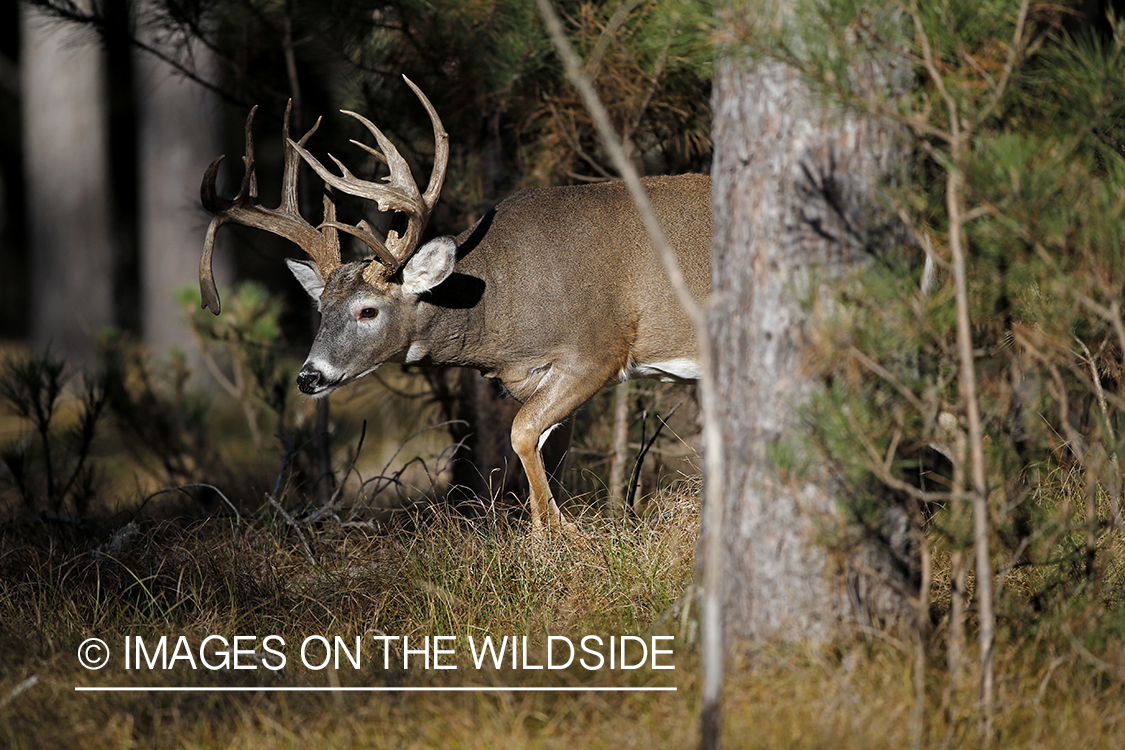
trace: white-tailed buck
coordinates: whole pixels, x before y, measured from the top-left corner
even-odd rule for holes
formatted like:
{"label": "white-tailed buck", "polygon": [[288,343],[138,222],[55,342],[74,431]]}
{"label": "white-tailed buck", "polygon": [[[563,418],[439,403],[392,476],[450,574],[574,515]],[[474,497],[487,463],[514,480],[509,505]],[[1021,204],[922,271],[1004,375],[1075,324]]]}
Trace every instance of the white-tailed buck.
{"label": "white-tailed buck", "polygon": [[[357,113],[345,112],[365,125],[382,151],[356,143],[385,162],[391,175],[374,183],[357,178],[333,156],[341,174],[333,174],[304,148],[316,125],[298,142],[288,138],[288,111],[284,128],[285,155],[281,203],[276,210],[258,206],[250,114],[246,126],[245,171],[240,191],[232,201],[218,197],[215,184],[220,158],[207,169],[201,189],[202,203],[213,215],[199,269],[203,305],[218,315],[220,306],[210,267],[215,232],[223,223],[232,222],[270,231],[295,242],[313,261],[287,261],[291,270],[317,304],[322,319],[310,353],[296,380],[300,391],[317,398],[374,371],[385,362],[468,367],[502,381],[508,392],[522,403],[511,430],[512,444],[529,478],[532,527],[561,524],[540,451],[549,433],[599,390],[613,383],[640,377],[692,382],[699,374],[693,330],[648,239],[639,214],[621,182],[526,190],[513,194],[458,237],[440,237],[417,247],[440,192],[448,158],[448,137],[432,104],[408,79],[432,120],[436,143],[433,169],[425,193],[420,192],[404,159],[378,128]],[[702,300],[709,294],[712,227],[709,176],[650,177],[643,182],[693,295]],[[393,230],[381,241],[365,221],[352,226],[339,222],[328,189],[325,193],[322,224],[313,227],[297,209],[297,173],[302,158],[333,189],[377,202],[379,210],[401,212],[409,220],[402,235]],[[375,254],[361,261],[342,263],[337,230],[362,238]]]}

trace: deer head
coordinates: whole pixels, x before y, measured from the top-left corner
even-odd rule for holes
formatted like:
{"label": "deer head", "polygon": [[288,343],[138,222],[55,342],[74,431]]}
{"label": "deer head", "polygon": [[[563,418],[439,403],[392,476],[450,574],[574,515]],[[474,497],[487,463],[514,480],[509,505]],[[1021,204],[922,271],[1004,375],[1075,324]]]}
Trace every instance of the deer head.
{"label": "deer head", "polygon": [[[426,191],[421,193],[404,158],[380,130],[362,115],[343,111],[363,124],[376,139],[380,150],[352,141],[387,165],[390,174],[380,182],[359,179],[338,159],[329,155],[342,174],[334,174],[304,148],[320,121],[297,142],[289,138],[289,106],[286,111],[283,133],[285,152],[281,202],[277,210],[258,206],[252,128],[256,106],[247,118],[245,168],[241,188],[233,201],[219,198],[214,185],[221,157],[208,168],[201,187],[201,202],[214,216],[207,233],[200,269],[201,304],[217,315],[221,308],[211,269],[215,233],[222,224],[231,222],[270,231],[294,242],[310,256],[312,261],[287,261],[291,270],[322,312],[321,328],[296,382],[305,394],[320,396],[375,369],[379,364],[403,354],[409,345],[411,300],[441,282],[452,271],[456,247],[450,238],[439,238],[418,251],[418,242],[441,192],[449,159],[448,136],[432,104],[416,85],[404,77],[431,117],[435,141],[434,164]],[[365,220],[352,225],[337,221],[329,188],[374,201],[380,211],[404,214],[408,223],[402,233],[392,229],[382,241]],[[326,182],[322,222],[314,227],[300,215],[297,204],[297,177],[301,158]],[[338,230],[360,238],[374,253],[371,257],[354,263],[341,263]],[[338,351],[346,341],[347,351]]]}

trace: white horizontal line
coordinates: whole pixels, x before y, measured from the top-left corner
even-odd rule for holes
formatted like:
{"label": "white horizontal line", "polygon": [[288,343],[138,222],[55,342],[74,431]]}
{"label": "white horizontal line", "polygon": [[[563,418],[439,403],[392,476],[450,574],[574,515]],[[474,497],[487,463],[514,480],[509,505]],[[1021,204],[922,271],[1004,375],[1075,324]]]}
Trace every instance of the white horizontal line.
{"label": "white horizontal line", "polygon": [[77,686],[73,689],[78,692],[672,692],[677,691],[678,687],[475,687],[471,686],[461,687],[303,687],[281,686],[274,687],[258,686],[212,687],[172,686],[126,687],[113,686],[107,687],[89,687]]}

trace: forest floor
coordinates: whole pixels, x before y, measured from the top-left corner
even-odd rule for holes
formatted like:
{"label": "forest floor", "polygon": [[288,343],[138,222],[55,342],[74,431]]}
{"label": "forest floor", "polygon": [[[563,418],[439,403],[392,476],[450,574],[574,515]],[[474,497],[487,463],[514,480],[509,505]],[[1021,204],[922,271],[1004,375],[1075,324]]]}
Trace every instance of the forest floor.
{"label": "forest floor", "polygon": [[[535,540],[521,525],[495,519],[468,521],[441,508],[412,513],[391,527],[327,522],[297,531],[281,518],[224,517],[186,521],[137,519],[104,538],[79,527],[33,522],[6,524],[0,533],[0,745],[16,748],[184,747],[607,748],[683,748],[697,745],[700,672],[691,587],[698,523],[697,482],[684,482],[650,501],[643,518],[612,520],[593,515],[580,519],[586,538],[568,542]],[[745,646],[733,657],[725,695],[725,742],[731,748],[981,747],[972,674],[951,686],[941,649],[941,620],[922,649],[876,633],[830,652]],[[1125,663],[1121,622],[1093,654],[1072,631],[1112,612],[1091,603],[1051,628],[1006,622],[998,648],[999,685],[992,744],[1004,748],[1125,747],[1125,670],[1106,660],[1107,653]],[[101,669],[82,666],[109,656]]]}

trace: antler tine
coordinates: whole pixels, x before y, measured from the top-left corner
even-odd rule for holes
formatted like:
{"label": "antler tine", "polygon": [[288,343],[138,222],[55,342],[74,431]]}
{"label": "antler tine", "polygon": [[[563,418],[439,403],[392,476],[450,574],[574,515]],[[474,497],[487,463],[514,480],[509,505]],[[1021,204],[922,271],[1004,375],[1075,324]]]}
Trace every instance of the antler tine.
{"label": "antler tine", "polygon": [[[382,264],[395,271],[399,266],[398,261],[385,245],[376,235],[368,223],[363,219],[355,226],[336,221],[334,211],[331,220],[326,216],[319,228],[330,228],[350,234],[358,238],[370,247]],[[343,180],[350,181],[359,181],[354,176],[340,160],[330,154],[329,155],[341,171]],[[384,157],[365,146],[374,153],[385,162]],[[315,157],[307,156],[315,162]]]}
{"label": "antler tine", "polygon": [[378,150],[360,141],[353,139],[349,139],[351,143],[364,150],[385,164],[387,163],[386,157]]}
{"label": "antler tine", "polygon": [[290,117],[292,106],[292,99],[287,101],[283,122],[282,142],[284,151],[281,196],[278,211],[285,213],[294,213],[298,204],[297,184],[299,161],[296,155],[289,146]]}
{"label": "antler tine", "polygon": [[[216,217],[210,223],[207,230],[203,251],[200,262],[199,275],[202,308],[211,310],[217,316],[221,309],[221,303],[213,275],[212,260],[215,234],[223,222],[222,218]],[[209,167],[207,174],[214,170],[216,171],[222,156]]]}
{"label": "antler tine", "polygon": [[[298,195],[297,186],[298,172],[301,160],[295,150],[290,147],[289,129],[292,100],[287,103],[284,122],[282,138],[284,146],[284,161],[282,191],[282,200],[278,210],[284,213],[297,213]],[[318,117],[315,123],[297,142],[303,146],[307,142],[320,126],[322,118]]]}
{"label": "antler tine", "polygon": [[375,235],[373,230],[365,220],[361,220],[356,226],[336,221],[325,221],[319,226],[342,231],[356,237],[369,246],[383,265],[395,271],[400,267],[398,260],[391,253],[383,242]]}
{"label": "antler tine", "polygon": [[293,144],[298,152],[326,183],[349,194],[376,201],[381,211],[397,210],[417,215],[426,208],[408,165],[386,136],[372,123],[363,116],[351,111],[340,110],[345,114],[357,119],[375,136],[383,150],[381,158],[388,166],[391,173],[386,182],[373,182],[359,179],[346,168],[340,160],[330,154],[331,159],[340,168],[342,175],[337,175],[329,170],[317,159],[298,144]]}
{"label": "antler tine", "polygon": [[338,223],[324,224],[357,236],[370,246],[386,269],[380,274],[374,266],[364,275],[373,283],[377,283],[377,276],[392,276],[408,259],[415,249],[442,188],[449,156],[448,137],[433,106],[417,86],[404,76],[405,80],[419,98],[431,118],[435,139],[435,162],[425,194],[420,192],[406,161],[382,131],[361,114],[345,110],[341,112],[361,122],[378,142],[381,152],[356,141],[351,141],[386,163],[390,171],[390,176],[379,182],[360,180],[336,157],[329,155],[340,171],[338,175],[329,170],[299,144],[289,141],[301,156],[327,184],[349,194],[375,201],[380,211],[400,211],[408,216],[407,228],[401,237],[395,230],[389,233],[385,243],[378,240],[365,222],[352,226]]}
{"label": "antler tine", "polygon": [[[213,273],[213,252],[215,236],[219,227],[228,220],[224,213],[242,199],[253,179],[253,155],[252,122],[257,109],[256,104],[249,113],[245,129],[246,135],[245,140],[244,173],[238,194],[234,201],[223,199],[218,195],[216,186],[218,170],[226,155],[220,156],[211,163],[206,171],[200,188],[201,202],[205,209],[214,214],[206,233],[204,247],[200,262],[199,275],[202,309],[209,309],[217,316],[221,310],[221,301],[217,291]],[[256,190],[256,184],[251,188]]]}
{"label": "antler tine", "polygon": [[[218,169],[223,157],[214,161],[206,171],[201,186],[201,202],[214,216],[208,228],[200,264],[200,282],[202,306],[219,315],[221,305],[214,281],[212,266],[214,239],[219,227],[230,222],[265,230],[293,241],[312,257],[325,280],[340,263],[339,242],[335,226],[335,207],[327,193],[324,199],[325,226],[321,229],[313,226],[300,215],[298,205],[297,181],[300,161],[289,137],[291,102],[287,105],[283,129],[285,153],[280,204],[277,209],[268,209],[257,204],[257,188],[252,127],[257,107],[252,109],[247,119],[245,134],[246,150],[244,158],[245,169],[239,192],[232,201],[218,196],[216,185]],[[304,144],[319,126],[319,118],[312,128],[301,138],[300,143]]]}
{"label": "antler tine", "polygon": [[206,170],[201,186],[201,201],[205,209],[216,215],[218,221],[221,213],[246,198],[248,194],[252,197],[256,197],[256,189],[252,124],[258,108],[255,104],[248,115],[245,127],[245,138],[244,173],[238,193],[233,201],[218,197],[216,185],[218,169],[225,156],[218,157]]}
{"label": "antler tine", "polygon": [[435,137],[435,149],[434,160],[429,183],[423,197],[428,209],[432,212],[443,186],[447,168],[449,155],[449,138],[435,109],[432,104],[420,89],[409,78],[404,75],[404,80],[415,93],[430,117]]}

